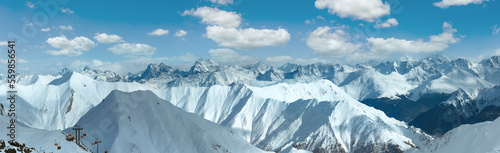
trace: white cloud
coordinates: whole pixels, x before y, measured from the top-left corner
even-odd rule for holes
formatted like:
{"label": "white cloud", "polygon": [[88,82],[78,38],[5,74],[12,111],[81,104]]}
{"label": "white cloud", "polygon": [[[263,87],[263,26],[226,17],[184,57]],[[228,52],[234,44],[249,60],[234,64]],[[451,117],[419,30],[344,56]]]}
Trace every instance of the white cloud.
{"label": "white cloud", "polygon": [[292,61],[295,60],[291,57],[289,56],[274,56],[272,57],[268,57],[264,60],[267,62],[272,63],[278,63],[280,64]]}
{"label": "white cloud", "polygon": [[354,19],[363,20],[370,22],[374,22],[376,18],[377,19],[383,16],[390,14],[390,6],[388,2],[383,3],[382,0],[315,0],[315,7],[319,9],[323,9],[327,8],[330,14],[337,14],[339,17],[344,18],[349,17]]}
{"label": "white cloud", "polygon": [[115,54],[122,55],[120,54],[135,55],[151,55],[155,53],[156,48],[145,44],[131,43],[121,43],[123,44],[118,44],[110,48],[107,49]]}
{"label": "white cloud", "polygon": [[229,12],[215,8],[208,7],[204,6],[205,7],[200,7],[195,10],[195,9],[188,10],[184,11],[181,15],[185,16],[188,15],[198,17],[202,19],[201,23],[205,23],[211,25],[216,25],[221,26],[227,28],[234,28],[238,27],[241,23],[241,15],[236,13],[237,12]]}
{"label": "white cloud", "polygon": [[58,55],[77,56],[81,55],[84,53],[81,51],[87,51],[95,47],[95,43],[89,39],[83,36],[77,37],[71,40],[69,40],[63,35],[59,37],[57,37],[49,38],[46,42],[50,44],[52,47],[57,48],[62,50],[50,50],[46,52],[53,55]]}
{"label": "white cloud", "polygon": [[105,33],[95,33],[94,39],[95,39],[100,43],[108,44],[111,43],[117,43],[124,42],[126,41],[122,40],[122,37],[119,36],[114,34],[110,35],[109,35]]}
{"label": "white cloud", "polygon": [[341,57],[356,50],[361,46],[348,42],[349,35],[342,30],[338,29],[332,32],[330,31],[335,29],[328,27],[319,27],[310,34],[305,43],[312,49],[313,49],[315,54],[330,56],[335,57]]}
{"label": "white cloud", "polygon": [[73,27],[70,25],[65,26],[61,25],[58,27],[62,30],[73,30]]}
{"label": "white cloud", "polygon": [[391,18],[389,19],[384,22],[378,21],[374,27],[377,28],[387,28],[391,27],[396,26],[399,24],[397,20],[395,18]]}
{"label": "white cloud", "polygon": [[50,31],[52,29],[50,28],[41,28],[41,31],[46,32]]}
{"label": "white cloud", "polygon": [[322,20],[325,21],[327,20],[323,17],[319,15],[315,18],[318,19]]}
{"label": "white cloud", "polygon": [[6,41],[0,41],[0,46],[4,46],[8,45],[8,42]]}
{"label": "white cloud", "polygon": [[157,29],[147,34],[150,35],[158,36],[167,35],[169,32],[169,30],[161,29],[162,28],[158,29]]}
{"label": "white cloud", "polygon": [[34,8],[35,6],[35,4],[29,1],[26,1],[26,5],[30,8]]}
{"label": "white cloud", "polygon": [[365,51],[356,51],[358,52],[353,52],[353,53],[348,55],[347,58],[348,61],[363,62],[371,60],[381,60],[386,59],[389,57],[388,54],[374,53],[375,52]]}
{"label": "white cloud", "polygon": [[298,58],[300,59],[296,59],[294,62],[294,63],[304,65],[310,64],[321,63],[330,63],[334,62],[332,60],[317,58],[306,59]]}
{"label": "white cloud", "polygon": [[63,7],[60,8],[61,12],[69,14],[73,14],[74,12],[75,11],[68,9],[70,8],[61,8]]}
{"label": "white cloud", "polygon": [[316,19],[325,21],[327,20],[323,17],[319,15],[320,16],[318,16],[315,18],[309,20],[309,19],[304,21],[305,24],[312,24],[316,23]]}
{"label": "white cloud", "polygon": [[209,50],[210,57],[214,60],[221,63],[230,64],[246,65],[250,64],[255,63],[255,59],[249,56],[241,55],[230,49],[223,48],[219,49],[213,49]]}
{"label": "white cloud", "polygon": [[210,0],[210,2],[215,3],[217,3],[223,5],[232,4],[233,2],[233,0]]}
{"label": "white cloud", "polygon": [[[17,58],[16,61],[16,63],[26,63],[29,61],[26,60]],[[0,59],[0,63],[8,63],[8,60],[6,59]]]}
{"label": "white cloud", "polygon": [[433,3],[434,6],[442,8],[447,8],[451,6],[462,6],[470,4],[482,4],[482,3],[490,0],[441,0],[443,1]]}
{"label": "white cloud", "polygon": [[290,39],[290,35],[287,30],[280,28],[276,30],[270,29],[238,28],[241,23],[241,15],[234,12],[229,12],[217,9],[217,8],[204,7],[200,7],[196,9],[187,10],[180,15],[189,15],[198,17],[202,18],[202,22],[208,24],[206,36],[219,44],[219,46],[226,47],[230,47],[238,49],[254,49],[263,47],[268,46],[274,46],[282,44],[286,44]]}
{"label": "white cloud", "polygon": [[47,50],[49,51],[45,51],[48,53],[56,56],[61,55],[65,55],[70,57],[74,56],[78,56],[83,55],[83,52],[75,50]]}
{"label": "white cloud", "polygon": [[493,33],[494,34],[498,34],[500,31],[500,27],[497,25],[495,25],[491,27],[493,30],[492,34]]}
{"label": "white cloud", "polygon": [[383,39],[385,38],[377,38],[371,37],[367,39],[371,46],[370,52],[378,53],[402,52],[404,53],[420,53],[424,52],[425,53],[436,52],[441,51],[449,47],[449,44],[457,43],[461,40],[453,34],[458,31],[452,28],[452,25],[447,22],[443,22],[443,33],[436,35],[429,36],[430,40],[426,42],[419,40],[410,40],[391,38]]}
{"label": "white cloud", "polygon": [[268,29],[259,29],[249,28],[245,29],[237,28],[227,28],[219,26],[208,26],[206,29],[208,38],[213,40],[219,44],[219,46],[236,48],[239,49],[254,49],[263,47],[268,46],[274,46],[282,44],[286,44],[290,39],[290,35],[287,30],[280,28],[276,30]]}
{"label": "white cloud", "polygon": [[500,55],[500,48],[498,49],[497,49],[495,53],[497,54],[495,55]]}
{"label": "white cloud", "polygon": [[174,36],[179,37],[183,37],[187,35],[187,32],[183,30],[178,30],[174,35]]}

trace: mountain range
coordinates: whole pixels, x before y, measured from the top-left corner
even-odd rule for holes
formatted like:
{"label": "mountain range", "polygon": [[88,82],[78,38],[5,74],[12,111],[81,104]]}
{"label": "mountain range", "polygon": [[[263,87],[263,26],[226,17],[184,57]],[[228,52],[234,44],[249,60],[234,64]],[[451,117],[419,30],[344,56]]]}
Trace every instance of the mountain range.
{"label": "mountain range", "polygon": [[[197,60],[190,70],[186,71],[162,64],[149,64],[144,71],[135,74],[119,75],[110,71],[94,70],[86,66],[82,71],[73,71],[66,69],[47,75],[19,74],[17,78],[18,97],[16,102],[18,113],[17,119],[27,131],[46,130],[53,138],[72,132],[71,127],[79,125],[88,131],[108,131],[101,135],[92,136],[104,141],[103,146],[115,152],[182,152],[186,150],[193,152],[304,152],[379,152],[428,151],[429,147],[440,143],[442,134],[449,139],[460,136],[446,133],[454,128],[473,130],[460,125],[492,121],[499,117],[500,99],[500,56],[494,56],[478,62],[472,62],[465,59],[452,59],[439,54],[419,60],[406,59],[379,63],[371,62],[353,65],[343,64],[320,64],[300,65],[288,63],[278,68],[260,63],[245,66],[223,65],[211,60]],[[2,76],[0,97],[7,98],[6,76]],[[100,127],[103,123],[114,128],[108,129]],[[82,142],[88,147],[93,139]],[[41,146],[41,143],[31,143],[31,146]],[[133,109],[121,110],[132,105]],[[137,97],[148,97],[138,100]]]}

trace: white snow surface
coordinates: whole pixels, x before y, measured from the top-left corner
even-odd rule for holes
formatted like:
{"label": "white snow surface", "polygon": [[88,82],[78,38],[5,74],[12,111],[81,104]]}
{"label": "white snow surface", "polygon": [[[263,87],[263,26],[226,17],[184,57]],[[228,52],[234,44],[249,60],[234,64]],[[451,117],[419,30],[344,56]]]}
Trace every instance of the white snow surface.
{"label": "white snow surface", "polygon": [[[77,72],[71,72],[63,76],[59,77],[47,84],[17,85],[18,94],[17,105],[19,112],[18,121],[30,127],[48,130],[65,129],[76,124],[78,120],[92,108],[99,104],[111,91],[116,90],[127,92],[142,90],[150,90],[162,99],[166,100],[188,112],[194,113],[208,120],[232,129],[234,134],[261,149],[288,152],[294,148],[304,150],[313,150],[318,148],[329,149],[334,149],[332,144],[338,144],[340,149],[347,151],[355,151],[363,148],[370,144],[395,145],[404,150],[409,149],[412,145],[419,146],[424,145],[421,140],[430,139],[417,129],[410,128],[404,123],[388,117],[382,112],[359,102],[347,94],[329,80],[320,80],[309,82],[291,82],[254,86],[242,84],[232,84],[227,86],[215,85],[208,87],[184,86],[178,87],[158,88],[144,84],[124,82],[108,82],[98,81]],[[7,85],[3,84],[1,97],[6,98]],[[132,131],[135,127],[123,127]],[[107,116],[103,112],[102,116]]]}
{"label": "white snow surface", "polygon": [[[72,126],[90,109],[101,102],[112,90],[130,91],[143,90],[147,89],[146,85],[137,83],[132,83],[118,82],[114,83],[99,81],[93,79],[76,72],[71,72],[61,77],[47,76],[41,75],[36,77],[36,81],[31,81],[26,85],[20,84],[16,85],[17,94],[16,99],[16,105],[18,113],[17,120],[25,124],[30,127],[49,130],[64,129]],[[7,98],[8,83],[0,84],[0,97],[4,99]],[[2,101],[4,106],[8,106],[6,101]]]}
{"label": "white snow surface", "polygon": [[448,153],[452,152],[457,153],[461,152],[466,153],[500,153],[500,142],[499,138],[500,134],[500,118],[495,119],[497,120],[492,121],[488,121],[480,123],[469,125],[471,124],[462,125],[448,132],[443,136],[439,138],[434,139],[428,146],[424,146],[418,150],[408,150],[407,153],[417,153],[421,152],[426,153],[430,152],[437,153]]}
{"label": "white snow surface", "polygon": [[[29,148],[33,147],[36,153],[38,151],[43,151],[48,153],[51,152],[78,153],[86,153],[89,152],[81,148],[74,143],[66,140],[66,135],[63,134],[61,130],[52,130],[54,131],[49,130],[35,129],[27,127],[17,124],[16,127],[16,137],[15,141],[21,144],[25,144]],[[7,142],[12,139],[8,137],[7,134],[10,131],[2,129],[0,132],[0,140],[4,140],[8,148],[12,147]],[[0,115],[0,127],[5,128],[10,126],[10,118],[5,115],[3,116]],[[58,150],[54,143],[58,143],[62,148]]]}
{"label": "white snow surface", "polygon": [[[230,129],[206,120],[194,114],[188,113],[160,98],[150,91],[138,91],[127,93],[115,90],[110,93],[100,104],[93,108],[85,115],[81,118],[77,124],[84,128],[89,137],[82,142],[89,147],[93,141],[98,139],[102,142],[100,148],[108,148],[110,152],[128,153],[133,152],[162,153],[182,153],[186,152],[213,153],[233,152],[246,153],[255,153],[264,152],[245,141],[237,135]],[[66,132],[72,132],[68,128]]]}

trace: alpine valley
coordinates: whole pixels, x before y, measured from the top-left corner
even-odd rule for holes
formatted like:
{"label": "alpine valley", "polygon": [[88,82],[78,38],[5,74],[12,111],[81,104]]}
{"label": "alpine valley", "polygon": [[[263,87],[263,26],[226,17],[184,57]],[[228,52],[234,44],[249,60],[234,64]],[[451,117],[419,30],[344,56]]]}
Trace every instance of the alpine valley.
{"label": "alpine valley", "polygon": [[[500,56],[494,56],[475,63],[462,58],[454,59],[440,54],[418,60],[407,58],[396,61],[359,63],[355,65],[341,64],[319,64],[301,65],[288,63],[276,68],[259,62],[249,66],[223,65],[211,60],[197,60],[189,70],[182,70],[163,64],[150,64],[142,71],[136,74],[120,75],[110,71],[102,71],[86,67],[80,71],[63,70],[47,75],[17,74],[16,98],[17,144],[9,144],[6,130],[0,130],[0,152],[9,149],[30,150],[36,152],[70,152],[85,153],[96,149],[95,140],[100,140],[99,148],[114,153],[179,153],[183,152],[218,153],[228,152],[237,153],[277,152],[282,153],[295,153],[310,152],[319,153],[354,152],[500,152],[500,122],[497,118],[500,114]],[[10,104],[2,99],[0,113],[0,127],[9,127],[8,113]],[[69,134],[75,134],[73,126],[79,126],[87,136],[82,138],[80,144],[65,140]],[[8,99],[6,76],[2,76],[0,98]],[[54,147],[57,142],[62,148]]]}

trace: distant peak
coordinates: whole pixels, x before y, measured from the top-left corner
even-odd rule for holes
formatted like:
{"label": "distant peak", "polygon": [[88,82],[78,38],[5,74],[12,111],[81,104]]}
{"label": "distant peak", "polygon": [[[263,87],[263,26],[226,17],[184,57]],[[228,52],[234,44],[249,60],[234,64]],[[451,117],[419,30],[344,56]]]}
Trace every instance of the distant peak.
{"label": "distant peak", "polygon": [[191,67],[190,72],[201,72],[214,71],[218,69],[219,65],[218,63],[210,59],[206,60],[202,59],[197,59],[199,60],[196,60],[195,64]]}
{"label": "distant peak", "polygon": [[91,70],[89,66],[85,65],[85,66],[83,70],[83,71],[87,71]]}
{"label": "distant peak", "polygon": [[218,65],[218,63],[210,59],[205,60],[203,59],[198,59],[197,61],[196,59],[195,66],[196,64],[207,65]]}
{"label": "distant peak", "polygon": [[443,54],[442,53],[438,53],[438,54],[433,55],[426,58],[426,59],[431,60],[437,60],[446,61],[450,61],[451,57],[446,56]]}

